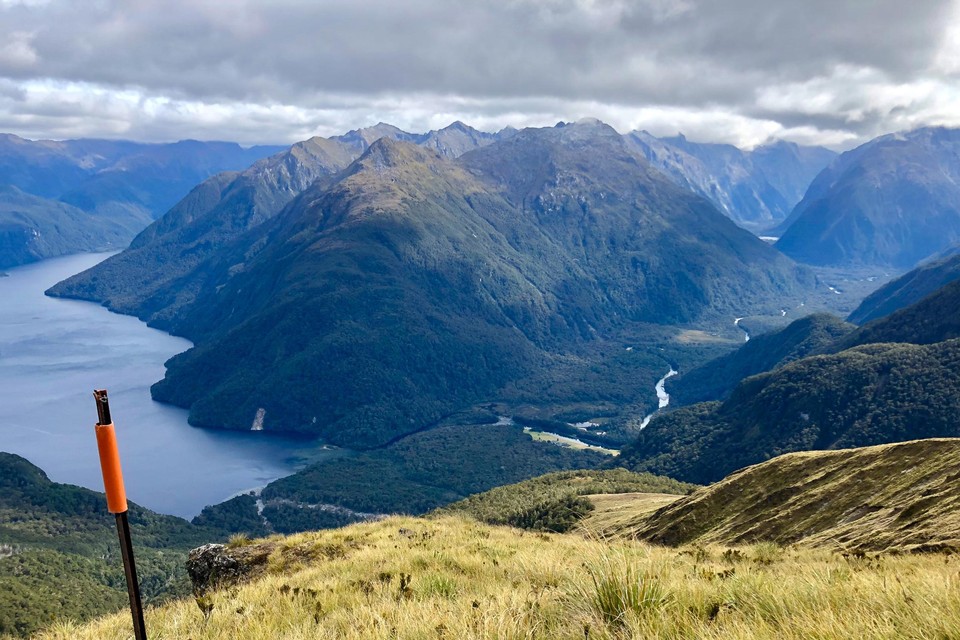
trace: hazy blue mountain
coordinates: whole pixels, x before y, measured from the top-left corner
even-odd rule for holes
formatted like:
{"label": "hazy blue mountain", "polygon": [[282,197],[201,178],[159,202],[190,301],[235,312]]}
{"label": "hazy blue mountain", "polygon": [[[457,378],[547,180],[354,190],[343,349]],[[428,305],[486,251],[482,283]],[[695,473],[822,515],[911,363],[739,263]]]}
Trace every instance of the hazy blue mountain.
{"label": "hazy blue mountain", "polygon": [[447,127],[424,134],[418,142],[421,146],[432,149],[442,156],[450,158],[456,158],[467,152],[491,143],[497,139],[499,135],[479,131],[457,120]]}
{"label": "hazy blue mountain", "polygon": [[[6,213],[4,220],[5,251],[0,258],[0,267],[80,251],[123,247],[131,238],[182,198],[198,183],[221,171],[244,168],[257,159],[276,151],[280,147],[256,147],[245,149],[234,143],[185,141],[171,144],[144,144],[121,141],[88,140],[32,141],[5,134],[0,136],[0,195],[7,200],[0,203]],[[92,233],[101,237],[91,240]]]}
{"label": "hazy blue mountain", "polygon": [[137,314],[192,338],[198,346],[170,361],[166,379],[154,387],[155,398],[190,407],[193,424],[248,430],[258,414],[265,429],[316,432],[336,442],[370,447],[422,428],[451,411],[496,394],[504,385],[541,371],[550,358],[575,344],[613,338],[631,324],[691,322],[729,314],[745,302],[760,307],[803,290],[808,276],[775,250],[729,221],[707,201],[674,185],[632,152],[616,132],[599,122],[584,122],[552,128],[524,130],[450,161],[427,149],[389,137],[379,139],[344,171],[316,181],[273,217],[255,226],[247,212],[231,234],[185,249],[184,237],[209,237],[208,220],[235,210],[250,212],[249,198],[224,211],[218,184],[198,190],[112,262],[138,264],[137,252],[150,247],[149,269],[164,272],[174,255],[179,266],[191,259],[190,269],[149,279],[145,288],[125,270],[95,269],[55,287],[55,294],[88,297]]}
{"label": "hazy blue mountain", "polygon": [[130,220],[114,221],[100,216],[94,217],[83,211],[65,203],[25,193],[16,187],[0,185],[0,267],[8,267],[78,251],[118,250],[125,246],[132,231],[122,226]]}
{"label": "hazy blue mountain", "polygon": [[960,130],[943,128],[922,128],[911,132],[885,135],[843,154],[819,175],[785,224],[777,248],[799,261],[811,264],[839,266],[866,265],[905,269],[960,242]]}
{"label": "hazy blue mountain", "polygon": [[355,152],[348,144],[319,137],[298,143],[280,153],[257,162],[243,172],[218,174],[195,188],[163,217],[152,224],[136,237],[128,250],[55,286],[51,294],[101,302],[115,311],[136,315],[150,324],[171,329],[171,320],[180,310],[192,303],[207,274],[200,266],[228,242],[274,216],[296,196],[320,178],[332,176],[346,167],[355,158]]}
{"label": "hazy blue mountain", "polygon": [[848,320],[861,325],[885,316],[915,303],[949,283],[960,278],[960,254],[956,253],[956,245],[946,252],[945,256],[925,263],[904,275],[886,284],[870,295],[866,297],[856,310],[849,315]]}
{"label": "hazy blue mountain", "polygon": [[683,137],[657,138],[644,131],[634,131],[624,136],[628,143],[656,167],[663,171],[677,183],[710,199],[718,208],[739,225],[758,233],[775,226],[785,219],[813,179],[837,154],[822,147],[805,147],[782,141],[745,151],[731,145],[695,143]]}

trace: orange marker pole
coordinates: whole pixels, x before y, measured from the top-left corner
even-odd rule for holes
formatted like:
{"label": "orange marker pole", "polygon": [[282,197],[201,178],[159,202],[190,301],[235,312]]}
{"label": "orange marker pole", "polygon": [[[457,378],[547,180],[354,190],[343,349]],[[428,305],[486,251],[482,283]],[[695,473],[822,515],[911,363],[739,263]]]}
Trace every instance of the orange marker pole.
{"label": "orange marker pole", "polygon": [[109,511],[115,515],[125,573],[136,640],[147,640],[139,583],[137,577],[130,531],[127,513],[128,509],[114,426],[112,422],[106,390],[94,390],[94,396],[97,403],[98,419],[95,430],[108,507]]}

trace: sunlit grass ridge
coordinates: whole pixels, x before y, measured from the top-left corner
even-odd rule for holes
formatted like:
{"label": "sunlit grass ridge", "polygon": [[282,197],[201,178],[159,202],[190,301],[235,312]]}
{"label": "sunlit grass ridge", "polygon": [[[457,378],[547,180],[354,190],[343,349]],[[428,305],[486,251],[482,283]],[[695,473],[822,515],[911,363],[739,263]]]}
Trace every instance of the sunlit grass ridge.
{"label": "sunlit grass ridge", "polygon": [[[721,547],[668,549],[631,541],[603,542],[588,536],[532,533],[450,517],[435,519],[394,518],[330,531],[278,538],[266,573],[253,582],[209,594],[213,607],[207,620],[193,600],[183,600],[147,611],[150,638],[234,639],[379,638],[786,638],[960,638],[960,557],[939,555],[843,555],[821,550],[782,548],[769,544],[730,550]],[[44,640],[129,638],[129,615],[120,613],[83,626],[64,623],[39,636]]]}

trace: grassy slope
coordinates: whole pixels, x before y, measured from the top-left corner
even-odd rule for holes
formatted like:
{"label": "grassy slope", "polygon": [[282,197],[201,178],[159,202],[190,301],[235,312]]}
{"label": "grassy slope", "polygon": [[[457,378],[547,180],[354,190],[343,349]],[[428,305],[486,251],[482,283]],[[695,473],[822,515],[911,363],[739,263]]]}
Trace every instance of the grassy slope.
{"label": "grassy slope", "polygon": [[[300,640],[316,637],[350,639],[392,638],[605,639],[639,637],[724,639],[945,638],[960,635],[960,591],[956,588],[957,556],[883,556],[869,559],[845,558],[818,550],[784,550],[765,544],[724,555],[718,547],[677,551],[629,541],[603,543],[572,534],[532,534],[455,518],[430,519],[392,518],[384,521],[276,540],[264,575],[247,584],[209,595],[212,610],[207,621],[191,598],[147,610],[146,623],[152,638]],[[62,622],[39,640],[118,640],[130,637],[128,614],[120,613],[83,626]]]}
{"label": "grassy slope", "polygon": [[742,544],[763,541],[837,547],[862,551],[902,550],[907,551],[950,549],[960,548],[960,495],[955,491],[960,474],[960,439],[929,439],[850,450],[792,453],[737,472],[719,482],[680,499],[650,516],[642,512],[621,527],[620,532],[661,544],[709,543]]}

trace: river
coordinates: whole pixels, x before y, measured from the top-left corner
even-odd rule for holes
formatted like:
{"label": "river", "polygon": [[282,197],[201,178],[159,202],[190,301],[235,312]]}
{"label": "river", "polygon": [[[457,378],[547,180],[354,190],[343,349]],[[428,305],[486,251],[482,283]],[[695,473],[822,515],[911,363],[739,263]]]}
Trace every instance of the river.
{"label": "river", "polygon": [[669,370],[655,385],[655,390],[658,400],[658,408],[644,418],[639,428],[642,431],[657,414],[669,405],[670,397],[665,388],[665,384],[667,379],[679,373],[671,366]]}
{"label": "river", "polygon": [[94,303],[48,298],[42,293],[53,284],[106,258],[109,254],[78,254],[8,270],[9,277],[0,278],[0,421],[0,450],[21,455],[43,469],[51,479],[103,491],[93,429],[97,413],[92,394],[94,388],[108,388],[129,499],[161,513],[192,517],[204,507],[294,472],[308,460],[341,454],[323,450],[314,443],[267,434],[203,430],[187,425],[187,411],[151,401],[148,386],[163,377],[165,360],[191,346],[190,342],[147,327],[136,318],[115,314]]}

